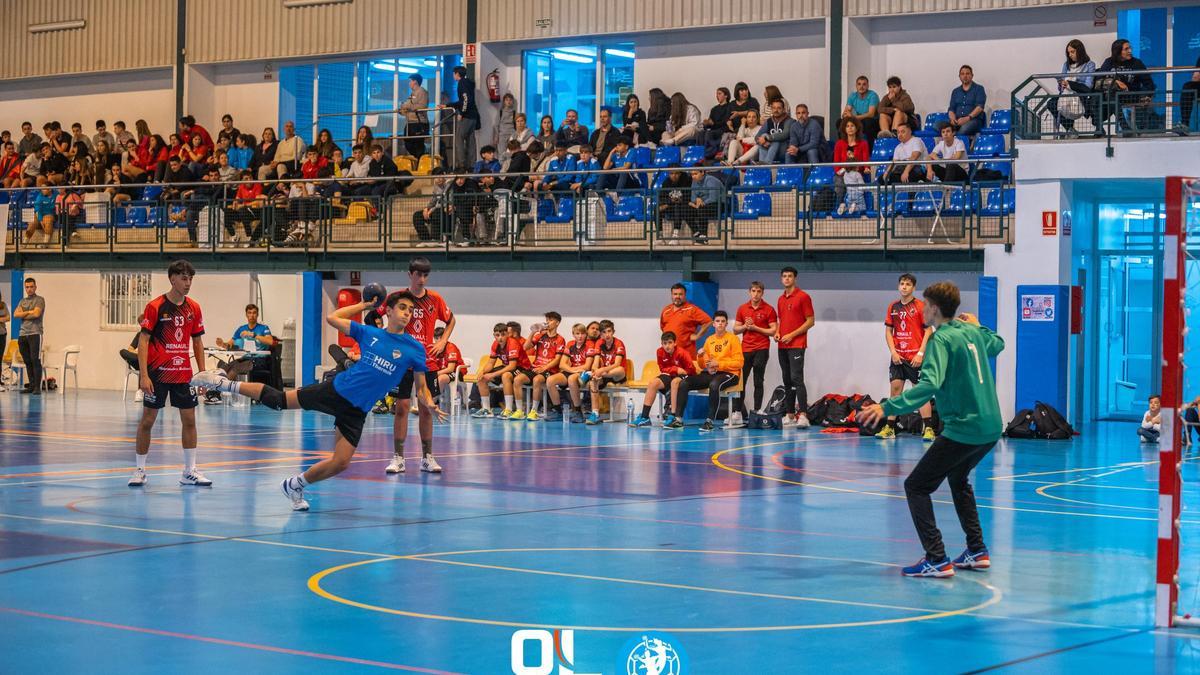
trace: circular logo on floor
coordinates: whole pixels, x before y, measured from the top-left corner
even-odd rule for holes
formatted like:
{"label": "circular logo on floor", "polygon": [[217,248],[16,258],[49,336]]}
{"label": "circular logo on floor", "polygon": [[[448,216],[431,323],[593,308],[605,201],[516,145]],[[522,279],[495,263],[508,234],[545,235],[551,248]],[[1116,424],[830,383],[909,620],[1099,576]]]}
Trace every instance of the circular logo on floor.
{"label": "circular logo on floor", "polygon": [[628,675],[684,675],[688,672],[686,655],[674,637],[665,633],[657,632],[647,632],[629,640],[621,650],[616,672]]}

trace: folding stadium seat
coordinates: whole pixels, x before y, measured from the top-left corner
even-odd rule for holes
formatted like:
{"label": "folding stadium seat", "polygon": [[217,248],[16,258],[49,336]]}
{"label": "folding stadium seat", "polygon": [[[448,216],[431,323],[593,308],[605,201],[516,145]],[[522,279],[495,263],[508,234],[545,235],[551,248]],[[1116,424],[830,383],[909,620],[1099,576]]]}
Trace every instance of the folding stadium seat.
{"label": "folding stadium seat", "polygon": [[660,146],[655,151],[652,165],[657,168],[667,167],[673,164],[679,164],[681,160],[681,149],[677,146]]}
{"label": "folding stadium seat", "polygon": [[613,200],[606,196],[602,198],[602,199],[605,210],[606,222],[627,222],[629,217],[624,217],[618,212],[617,205]]}
{"label": "folding stadium seat", "polygon": [[800,167],[785,167],[777,170],[774,183],[772,187],[775,191],[781,191],[790,190],[804,185],[804,170]]}
{"label": "folding stadium seat", "polygon": [[1011,131],[1011,109],[998,109],[991,113],[987,124],[981,133],[987,135],[998,134],[1002,135],[1007,134]]}
{"label": "folding stadium seat", "polygon": [[972,189],[951,190],[947,205],[943,208],[942,215],[951,215],[956,216],[973,213],[975,209],[974,201],[978,193]]}
{"label": "folding stadium seat", "polygon": [[1012,188],[1004,188],[1000,189],[992,189],[987,194],[984,206],[980,210],[980,214],[984,216],[990,216],[1011,215],[1015,210],[1015,190]]}
{"label": "folding stadium seat", "polygon": [[630,152],[630,158],[635,168],[645,168],[651,166],[652,156],[650,148],[644,147],[635,147]]}
{"label": "folding stadium seat", "polygon": [[745,171],[743,175],[741,184],[739,187],[741,191],[754,190],[763,188],[771,184],[771,170],[768,168],[753,168]]}
{"label": "folding stadium seat", "polygon": [[974,158],[1007,157],[1009,153],[1006,151],[1005,146],[1004,136],[992,134],[987,135],[981,134],[976,139],[973,147],[970,148],[970,156]]}
{"label": "folding stadium seat", "polygon": [[830,186],[834,185],[834,171],[833,167],[825,166],[819,166],[814,168],[808,177],[807,184],[809,187]]}
{"label": "folding stadium seat", "polygon": [[631,196],[622,197],[615,207],[615,212],[626,221],[631,220],[641,221],[645,220],[645,201],[641,196]]}
{"label": "folding stadium seat", "polygon": [[654,179],[650,188],[655,191],[659,190],[666,180],[669,174],[665,171],[661,171],[654,174]]}
{"label": "folding stadium seat", "polygon": [[558,202],[557,211],[544,219],[544,222],[551,223],[568,223],[572,221],[574,217],[575,205],[575,199],[570,197],[561,197]]}
{"label": "folding stadium seat", "polygon": [[769,216],[772,211],[771,197],[768,193],[758,193],[747,194],[742,197],[740,208],[734,212],[733,217],[736,220],[754,220],[764,215]]}
{"label": "folding stadium seat", "polygon": [[926,153],[932,153],[937,143],[940,139],[940,136],[920,136],[926,148]]}
{"label": "folding stadium seat", "polygon": [[898,139],[892,138],[877,138],[872,148],[870,159],[872,161],[891,161],[895,149],[899,144]]}
{"label": "folding stadium seat", "polygon": [[935,191],[922,191],[916,192],[907,210],[909,214],[915,217],[926,217],[934,215],[943,199],[943,194],[941,190]]}
{"label": "folding stadium seat", "polygon": [[705,147],[701,145],[692,145],[690,146],[684,146],[682,150],[681,161],[681,166],[688,167],[695,166],[703,161],[705,156]]}
{"label": "folding stadium seat", "polygon": [[1015,213],[1015,188],[1008,187],[1003,188],[1002,207],[1004,214],[1009,215]]}
{"label": "folding stadium seat", "polygon": [[157,200],[161,195],[164,189],[160,186],[154,185],[149,185],[143,189],[140,199],[142,200],[149,201]]}
{"label": "folding stadium seat", "polygon": [[949,116],[947,112],[934,112],[928,114],[925,119],[925,123],[923,128],[915,133],[919,136],[932,136],[936,137],[938,135],[937,126],[940,122],[949,122]]}

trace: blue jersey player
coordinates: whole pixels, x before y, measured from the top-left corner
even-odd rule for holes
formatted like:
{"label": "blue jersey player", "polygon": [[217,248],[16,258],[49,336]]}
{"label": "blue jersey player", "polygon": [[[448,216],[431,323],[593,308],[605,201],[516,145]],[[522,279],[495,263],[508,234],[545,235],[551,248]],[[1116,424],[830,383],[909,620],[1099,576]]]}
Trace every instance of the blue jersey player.
{"label": "blue jersey player", "polygon": [[[390,294],[385,303],[388,320],[386,330],[354,322],[350,318],[376,306],[366,302],[338,309],[327,317],[327,323],[355,340],[360,345],[361,357],[357,364],[328,381],[285,392],[259,383],[230,381],[225,370],[215,369],[196,374],[191,384],[199,389],[228,392],[248,397],[276,410],[297,408],[318,411],[334,417],[335,445],[332,457],[320,461],[301,474],[284,480],[281,487],[292,502],[292,510],[303,511],[310,508],[302,493],[307,485],[333,477],[347,468],[356,450],[367,414],[378,400],[394,389],[409,370],[419,373],[426,371],[426,351],[424,346],[405,331],[417,301],[408,291]],[[447,414],[437,407],[423,377],[416,377],[417,394],[443,422]]]}

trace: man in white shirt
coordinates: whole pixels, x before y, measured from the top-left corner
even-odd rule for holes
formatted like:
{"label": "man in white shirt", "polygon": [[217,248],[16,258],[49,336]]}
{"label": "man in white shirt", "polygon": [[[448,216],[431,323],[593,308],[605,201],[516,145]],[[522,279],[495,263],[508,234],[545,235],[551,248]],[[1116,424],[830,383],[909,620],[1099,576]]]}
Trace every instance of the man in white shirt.
{"label": "man in white shirt", "polygon": [[284,178],[289,174],[298,173],[306,151],[306,145],[302,138],[295,133],[295,127],[293,121],[289,121],[284,124],[284,139],[279,141],[274,159],[270,164],[279,178]]}
{"label": "man in white shirt", "polygon": [[345,181],[350,188],[348,192],[352,192],[355,187],[363,185],[365,183],[354,179],[360,179],[368,177],[371,158],[367,155],[365,150],[361,144],[357,144],[352,147],[352,154],[347,173],[350,180]]}
{"label": "man in white shirt", "polygon": [[[921,139],[913,136],[912,129],[909,122],[903,122],[896,127],[895,131],[899,143],[894,150],[893,161],[918,161],[926,158],[926,147]],[[887,173],[886,181],[896,183],[913,183],[926,181],[926,167],[922,165],[908,164],[893,164]]]}
{"label": "man in white shirt", "polygon": [[[958,160],[967,158],[966,148],[962,140],[954,134],[954,129],[948,122],[942,122],[937,125],[941,137],[934,149],[929,155],[930,159]],[[967,179],[967,173],[965,167],[960,163],[947,163],[931,165],[933,172],[941,182],[964,183]]]}

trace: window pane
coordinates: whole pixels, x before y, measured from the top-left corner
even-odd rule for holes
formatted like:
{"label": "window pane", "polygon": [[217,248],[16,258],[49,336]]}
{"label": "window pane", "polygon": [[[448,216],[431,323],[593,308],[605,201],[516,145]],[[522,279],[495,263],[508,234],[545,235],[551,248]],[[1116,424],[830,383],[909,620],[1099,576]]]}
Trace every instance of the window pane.
{"label": "window pane", "polygon": [[[1162,67],[1167,65],[1166,41],[1166,29],[1167,11],[1164,7],[1156,9],[1124,10],[1118,11],[1118,35],[1131,43],[1133,55],[1141,60],[1149,68]],[[1152,75],[1158,93],[1166,90],[1166,74]]]}
{"label": "window pane", "polygon": [[[1200,7],[1175,7],[1174,12],[1174,28],[1172,61],[1171,65],[1179,67],[1200,65]],[[1190,81],[1192,77],[1192,73],[1184,73],[1173,76],[1172,90],[1178,92],[1184,83]]]}
{"label": "window pane", "polygon": [[[442,91],[446,97],[445,102],[450,102],[457,101],[457,83],[453,76],[453,68],[463,65],[463,58],[461,54],[454,54],[443,57],[442,62]],[[475,84],[479,85],[478,80]]]}
{"label": "window pane", "polygon": [[578,112],[579,122],[590,129],[595,127],[597,57],[597,48],[583,46],[551,49],[552,113],[557,125],[565,119],[567,110],[573,109]]}
{"label": "window pane", "polygon": [[536,132],[539,128],[539,121],[541,117],[550,113],[551,107],[550,74],[551,58],[548,52],[537,50],[525,51],[524,63],[525,83],[524,89],[526,98],[525,107],[529,127]]}
{"label": "window pane", "polygon": [[623,106],[626,99],[633,91],[634,81],[634,43],[630,42],[608,46],[604,50],[604,98],[601,106],[610,110],[613,114],[613,119],[620,119],[619,111]]}
{"label": "window pane", "polygon": [[[349,156],[349,148],[352,143],[354,133],[351,116],[347,114],[328,116],[332,114],[353,112],[353,83],[356,64],[352,62],[321,64],[317,69],[318,85],[318,113],[317,130],[329,129],[334,140],[343,150],[345,155]],[[318,134],[314,131],[304,131],[304,135],[311,144]]]}
{"label": "window pane", "polygon": [[[395,80],[397,73],[397,63],[393,58],[359,63],[359,94],[358,111],[364,113],[359,124],[369,126],[376,138],[388,137],[394,134],[394,115],[389,112],[385,114],[372,114],[373,111],[390,111],[394,109],[395,95]],[[384,142],[384,146],[390,153],[390,142]]]}
{"label": "window pane", "polygon": [[314,68],[310,65],[285,67],[280,70],[279,122],[276,128],[278,136],[282,137],[281,129],[285,122],[292,121],[296,124],[297,133],[307,137],[312,124],[313,114],[313,88]]}

